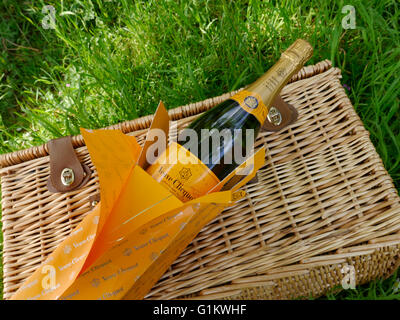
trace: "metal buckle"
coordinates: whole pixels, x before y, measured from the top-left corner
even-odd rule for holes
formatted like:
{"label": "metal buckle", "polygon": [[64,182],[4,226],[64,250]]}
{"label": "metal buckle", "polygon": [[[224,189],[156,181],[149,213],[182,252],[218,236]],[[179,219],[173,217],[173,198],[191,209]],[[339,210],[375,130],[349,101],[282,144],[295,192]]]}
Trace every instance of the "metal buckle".
{"label": "metal buckle", "polygon": [[61,181],[64,186],[70,186],[74,181],[74,173],[72,169],[68,168],[64,168],[62,171],[61,176]]}
{"label": "metal buckle", "polygon": [[269,112],[267,116],[268,119],[273,125],[278,126],[281,124],[282,120],[282,116],[279,110],[276,108],[272,106],[269,110]]}

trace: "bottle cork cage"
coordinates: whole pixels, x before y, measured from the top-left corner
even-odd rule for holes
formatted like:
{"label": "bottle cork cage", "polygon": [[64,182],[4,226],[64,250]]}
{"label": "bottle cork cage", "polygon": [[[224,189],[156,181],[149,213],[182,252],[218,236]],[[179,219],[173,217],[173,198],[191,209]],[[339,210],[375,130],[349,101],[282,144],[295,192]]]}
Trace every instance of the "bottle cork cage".
{"label": "bottle cork cage", "polygon": [[[351,276],[359,284],[390,275],[400,264],[400,206],[398,194],[371,142],[368,134],[340,84],[340,70],[332,67],[328,60],[303,68],[282,91],[282,97],[299,111],[298,121],[277,133],[261,132],[255,146],[265,146],[267,153],[266,165],[257,173],[258,181],[246,185],[247,197],[223,212],[201,231],[148,294],[147,299],[170,299],[179,298],[202,299],[288,299],[321,295],[334,288],[351,283]],[[72,141],[80,160],[91,168],[93,173],[90,180],[82,189],[61,194],[47,192],[46,184],[49,174],[49,160],[47,145],[0,156],[2,198],[4,299],[8,298],[73,229],[91,209],[93,198],[98,192],[98,178],[81,136],[75,136]],[[171,126],[184,127],[197,115],[226,99],[234,93],[228,94],[171,110]],[[111,126],[135,137],[142,142],[152,117],[146,117]]]}

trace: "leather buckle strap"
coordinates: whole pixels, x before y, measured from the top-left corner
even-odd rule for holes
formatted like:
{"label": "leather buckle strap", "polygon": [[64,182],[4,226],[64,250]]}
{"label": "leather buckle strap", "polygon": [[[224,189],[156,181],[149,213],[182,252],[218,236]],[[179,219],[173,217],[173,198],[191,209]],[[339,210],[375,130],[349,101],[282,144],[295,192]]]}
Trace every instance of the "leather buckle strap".
{"label": "leather buckle strap", "polygon": [[293,106],[288,103],[284,101],[280,95],[278,95],[271,104],[267,118],[261,128],[261,131],[278,131],[289,125],[293,123],[297,120],[298,116],[298,112]]}
{"label": "leather buckle strap", "polygon": [[72,191],[82,187],[89,181],[91,174],[90,168],[86,164],[81,164],[73,148],[71,136],[68,136],[51,140],[48,142],[48,146],[50,159],[50,175],[47,183],[47,187],[50,192],[57,193],[62,193]]}

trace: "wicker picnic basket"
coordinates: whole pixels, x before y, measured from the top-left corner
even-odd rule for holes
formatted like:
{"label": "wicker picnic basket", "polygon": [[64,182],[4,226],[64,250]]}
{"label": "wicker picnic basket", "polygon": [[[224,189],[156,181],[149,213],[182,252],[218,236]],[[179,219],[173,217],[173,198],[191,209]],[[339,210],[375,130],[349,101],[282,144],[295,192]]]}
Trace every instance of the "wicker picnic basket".
{"label": "wicker picnic basket", "polygon": [[[299,114],[298,121],[278,132],[261,132],[255,146],[265,146],[267,153],[266,165],[257,173],[258,180],[245,186],[248,196],[236,205],[224,211],[201,231],[148,294],[147,299],[173,299],[177,298],[204,299],[289,299],[299,297],[319,296],[342,284],[346,273],[344,266],[355,271],[355,281],[359,284],[390,275],[400,265],[400,201],[394,186],[340,82],[340,70],[332,67],[329,61],[325,60],[315,65],[303,68],[282,91],[281,96],[296,108]],[[49,193],[46,184],[49,173],[48,144],[4,155],[0,157],[2,198],[4,299],[8,298],[74,228],[91,209],[90,199],[99,192],[97,175],[81,136],[75,136],[72,141],[79,160],[90,167],[93,173],[88,183],[80,190],[64,193]],[[211,99],[170,110],[171,124],[182,128],[197,115],[221,102],[234,93],[229,93]],[[142,142],[153,116],[146,117],[118,124],[112,127],[135,136]]]}

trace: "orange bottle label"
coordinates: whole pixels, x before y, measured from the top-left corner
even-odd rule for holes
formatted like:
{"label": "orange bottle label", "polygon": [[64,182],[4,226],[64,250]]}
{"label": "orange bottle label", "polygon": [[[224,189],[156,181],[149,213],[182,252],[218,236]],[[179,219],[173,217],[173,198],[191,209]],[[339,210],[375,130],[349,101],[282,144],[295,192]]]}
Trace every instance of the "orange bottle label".
{"label": "orange bottle label", "polygon": [[244,110],[249,113],[255,116],[262,126],[268,114],[268,108],[263,102],[259,94],[245,90],[243,90],[234,95],[230,99],[237,101]]}
{"label": "orange bottle label", "polygon": [[[219,183],[220,181],[216,175],[199,159],[189,151],[177,143],[172,142],[164,152],[157,158],[156,162],[147,169],[147,173],[151,175],[154,179],[166,187],[179,199],[183,202],[189,201],[204,195]],[[212,191],[217,192],[221,188],[217,188]]]}

